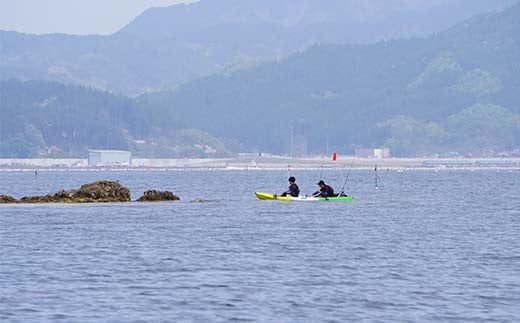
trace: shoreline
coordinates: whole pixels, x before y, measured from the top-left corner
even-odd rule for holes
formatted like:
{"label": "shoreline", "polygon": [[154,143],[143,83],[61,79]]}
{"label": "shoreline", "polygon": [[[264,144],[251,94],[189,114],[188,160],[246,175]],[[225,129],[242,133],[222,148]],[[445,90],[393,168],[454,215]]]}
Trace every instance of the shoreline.
{"label": "shoreline", "polygon": [[318,157],[293,158],[280,156],[243,156],[234,158],[172,159],[142,159],[136,158],[132,160],[132,165],[120,165],[88,166],[87,159],[0,159],[0,171],[139,171],[162,170],[286,170],[305,170],[351,168],[355,170],[372,170],[377,166],[381,170],[403,170],[407,169],[420,170],[439,170],[460,169],[464,170],[489,169],[520,170],[520,158],[383,158],[379,159],[373,158],[358,158],[345,156],[335,161]]}

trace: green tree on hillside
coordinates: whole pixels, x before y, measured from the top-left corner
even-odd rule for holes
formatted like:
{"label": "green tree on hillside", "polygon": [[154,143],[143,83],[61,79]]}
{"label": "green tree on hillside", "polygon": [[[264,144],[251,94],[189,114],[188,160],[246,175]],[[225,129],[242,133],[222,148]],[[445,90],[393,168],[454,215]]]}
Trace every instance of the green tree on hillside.
{"label": "green tree on hillside", "polygon": [[458,147],[462,150],[467,152],[478,151],[484,147],[497,151],[504,150],[510,150],[518,146],[520,142],[520,115],[512,112],[500,106],[491,104],[478,103],[458,113],[451,116],[446,120],[446,128],[449,133],[449,143]]}
{"label": "green tree on hillside", "polygon": [[425,122],[406,116],[396,116],[386,121],[378,123],[377,126],[380,129],[385,131],[384,136],[385,139],[383,144],[391,149],[394,155],[401,156],[423,155],[438,151],[446,138],[446,132],[439,124],[432,122]]}

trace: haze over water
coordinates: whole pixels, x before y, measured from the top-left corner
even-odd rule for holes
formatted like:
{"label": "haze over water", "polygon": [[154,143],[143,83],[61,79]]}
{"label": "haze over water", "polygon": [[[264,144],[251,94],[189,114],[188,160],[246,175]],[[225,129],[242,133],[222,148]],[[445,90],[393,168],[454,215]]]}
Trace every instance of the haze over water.
{"label": "haze over water", "polygon": [[[254,191],[282,192],[286,187],[287,172],[267,171],[162,171],[140,172],[41,172],[36,176],[31,172],[0,172],[0,193],[18,196],[52,193],[62,188],[69,189],[99,179],[118,180],[130,189],[134,200],[146,189],[171,190],[183,199],[177,203],[74,205],[0,205],[0,320],[5,321],[139,321],[283,321],[300,322],[323,321],[520,321],[520,201],[519,197],[520,173],[515,171],[477,170],[471,171],[428,171],[380,172],[382,183],[380,190],[374,190],[374,172],[352,171],[346,191],[356,197],[355,203],[286,203],[255,200]],[[303,193],[311,193],[319,176],[318,171],[294,171]],[[343,181],[343,171],[323,173],[325,179],[339,190]],[[189,201],[204,198],[204,203]]]}

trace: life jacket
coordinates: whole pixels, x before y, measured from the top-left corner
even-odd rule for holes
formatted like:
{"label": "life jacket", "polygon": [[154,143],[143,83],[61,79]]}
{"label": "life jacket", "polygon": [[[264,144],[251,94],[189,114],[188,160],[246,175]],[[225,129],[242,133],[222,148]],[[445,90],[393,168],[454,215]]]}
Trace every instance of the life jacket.
{"label": "life jacket", "polygon": [[335,189],[330,186],[326,184],[325,184],[321,190],[320,191],[322,196],[330,197],[335,196],[334,190]]}
{"label": "life jacket", "polygon": [[294,183],[292,183],[289,187],[289,191],[292,196],[294,197],[298,197],[300,192],[299,187]]}

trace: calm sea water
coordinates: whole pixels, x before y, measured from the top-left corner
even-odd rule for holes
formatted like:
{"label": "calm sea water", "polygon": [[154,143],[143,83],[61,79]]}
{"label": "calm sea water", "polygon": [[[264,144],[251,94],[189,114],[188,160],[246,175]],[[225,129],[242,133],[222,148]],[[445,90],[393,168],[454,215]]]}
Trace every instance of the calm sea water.
{"label": "calm sea water", "polygon": [[[352,171],[347,186],[348,192],[357,197],[355,202],[317,203],[291,203],[255,200],[254,190],[281,192],[286,188],[287,172],[267,171],[41,172],[0,172],[0,193],[17,197],[49,193],[101,179],[117,180],[131,189],[134,200],[146,189],[172,190],[182,198],[181,202],[148,204],[50,205],[0,205],[0,321],[181,321],[195,322],[244,321],[282,322],[409,321],[520,321],[520,171],[479,170],[475,171],[380,171],[382,186],[375,190],[373,171]],[[315,171],[292,172],[305,194],[314,191],[319,172]],[[323,177],[337,188],[342,186],[343,172],[327,171]],[[190,202],[199,198],[206,202]]]}

